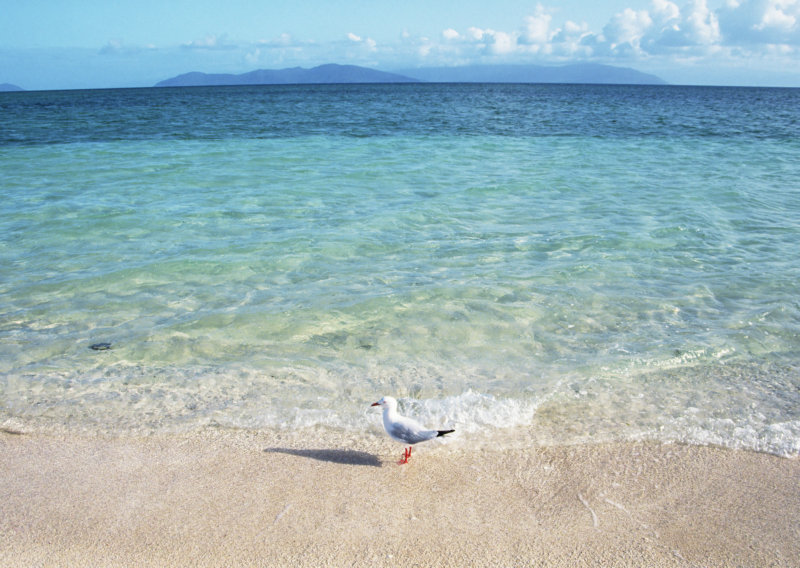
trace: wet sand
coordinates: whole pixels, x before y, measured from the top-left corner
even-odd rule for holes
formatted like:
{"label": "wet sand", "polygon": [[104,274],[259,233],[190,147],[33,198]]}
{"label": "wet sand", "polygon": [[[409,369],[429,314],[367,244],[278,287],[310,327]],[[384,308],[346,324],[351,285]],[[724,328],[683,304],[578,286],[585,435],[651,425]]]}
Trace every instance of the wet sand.
{"label": "wet sand", "polygon": [[133,437],[0,433],[0,566],[731,566],[800,566],[800,461],[751,452],[673,444],[627,443],[500,450],[433,445],[417,449],[406,467],[395,464],[403,449],[383,439],[351,439],[330,433],[288,438],[278,433],[212,430],[188,434]]}

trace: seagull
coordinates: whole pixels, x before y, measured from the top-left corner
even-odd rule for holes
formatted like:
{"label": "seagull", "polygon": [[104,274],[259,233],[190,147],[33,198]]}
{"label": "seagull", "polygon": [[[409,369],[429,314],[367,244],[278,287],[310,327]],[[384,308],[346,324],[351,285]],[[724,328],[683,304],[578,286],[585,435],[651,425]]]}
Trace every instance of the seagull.
{"label": "seagull", "polygon": [[410,445],[404,451],[403,457],[398,463],[402,465],[407,463],[411,455],[411,445],[428,440],[454,432],[454,429],[446,430],[427,429],[418,422],[410,418],[402,416],[397,412],[397,400],[390,396],[385,396],[370,406],[380,406],[383,410],[383,420],[384,428],[391,438],[402,443]]}

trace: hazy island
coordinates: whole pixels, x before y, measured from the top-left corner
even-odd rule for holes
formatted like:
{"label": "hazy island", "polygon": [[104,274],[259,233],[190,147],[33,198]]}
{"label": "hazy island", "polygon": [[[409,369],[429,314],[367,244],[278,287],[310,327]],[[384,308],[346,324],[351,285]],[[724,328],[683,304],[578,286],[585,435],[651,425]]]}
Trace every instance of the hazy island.
{"label": "hazy island", "polygon": [[275,70],[263,69],[240,74],[210,74],[199,72],[186,73],[159,82],[154,86],[161,87],[281,84],[383,83],[445,82],[464,83],[474,82],[483,83],[574,83],[597,84],[639,84],[662,85],[667,83],[657,76],[640,72],[633,69],[596,64],[574,64],[555,67],[534,65],[492,65],[409,69],[396,72],[388,72],[352,65],[327,64],[308,69],[298,67]]}
{"label": "hazy island", "polygon": [[240,74],[209,74],[198,72],[187,73],[159,82],[154,86],[161,87],[203,86],[277,84],[315,84],[338,83],[400,83],[419,82],[419,80],[397,74],[351,65],[326,64],[309,69],[298,67],[275,70],[262,69]]}
{"label": "hazy island", "polygon": [[668,83],[659,77],[629,68],[590,63],[580,63],[559,66],[525,65],[474,65],[455,67],[435,67],[401,71],[398,72],[426,82],[446,82],[517,83],[558,83],[581,84],[632,84],[663,85]]}

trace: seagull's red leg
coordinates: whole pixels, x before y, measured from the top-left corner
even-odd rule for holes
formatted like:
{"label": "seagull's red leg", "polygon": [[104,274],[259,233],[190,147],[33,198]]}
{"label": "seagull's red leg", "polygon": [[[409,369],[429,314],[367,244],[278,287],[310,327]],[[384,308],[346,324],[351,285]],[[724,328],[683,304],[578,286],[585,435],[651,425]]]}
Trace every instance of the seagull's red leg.
{"label": "seagull's red leg", "polygon": [[406,449],[405,448],[403,458],[398,462],[400,465],[407,464],[409,459],[411,455],[411,447],[410,447]]}

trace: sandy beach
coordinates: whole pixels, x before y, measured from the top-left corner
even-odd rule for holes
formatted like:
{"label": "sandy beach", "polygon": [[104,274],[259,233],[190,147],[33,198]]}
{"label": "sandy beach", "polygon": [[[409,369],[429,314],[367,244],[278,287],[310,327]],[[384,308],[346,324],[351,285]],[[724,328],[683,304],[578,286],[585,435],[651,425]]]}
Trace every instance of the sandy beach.
{"label": "sandy beach", "polygon": [[628,443],[502,450],[433,446],[416,451],[409,466],[396,465],[401,448],[384,440],[351,440],[314,431],[306,438],[261,432],[211,430],[189,434],[128,437],[0,433],[0,566],[555,566],[800,566],[800,460],[742,451],[672,444]]}

